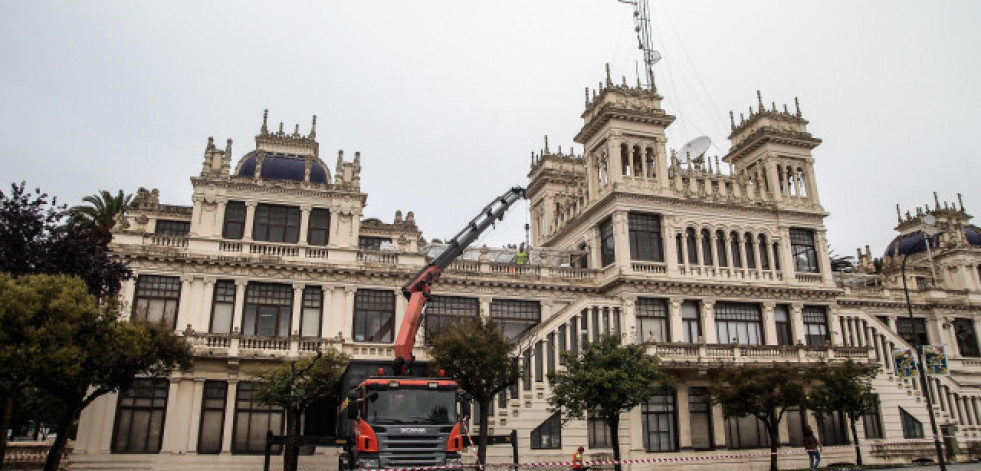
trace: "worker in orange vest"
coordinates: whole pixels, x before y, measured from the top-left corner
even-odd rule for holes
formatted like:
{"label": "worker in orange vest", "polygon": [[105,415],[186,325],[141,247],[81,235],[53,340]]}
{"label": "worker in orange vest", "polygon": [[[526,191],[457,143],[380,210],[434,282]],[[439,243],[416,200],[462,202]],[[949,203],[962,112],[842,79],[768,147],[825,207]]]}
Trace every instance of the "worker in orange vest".
{"label": "worker in orange vest", "polygon": [[580,445],[577,450],[573,456],[572,471],[585,471],[586,468],[583,465],[583,455],[584,447]]}

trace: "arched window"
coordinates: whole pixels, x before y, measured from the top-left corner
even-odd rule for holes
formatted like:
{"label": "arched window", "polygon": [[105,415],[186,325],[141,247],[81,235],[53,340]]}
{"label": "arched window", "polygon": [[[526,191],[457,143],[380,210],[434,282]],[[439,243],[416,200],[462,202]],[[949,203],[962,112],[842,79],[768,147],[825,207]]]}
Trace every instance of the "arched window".
{"label": "arched window", "polygon": [[747,268],[753,269],[757,268],[755,255],[754,244],[755,239],[752,234],[747,232],[744,237],[745,247],[746,255],[745,253],[746,260],[746,264]]}
{"label": "arched window", "polygon": [[697,264],[697,250],[696,237],[694,228],[689,227],[686,231],[687,250],[688,260],[688,264]]}
{"label": "arched window", "polygon": [[739,236],[737,232],[734,231],[730,233],[730,244],[732,255],[733,262],[732,264],[734,268],[742,268],[742,262],[740,252]]}
{"label": "arched window", "polygon": [[725,235],[723,231],[717,229],[716,234],[716,248],[718,260],[718,264],[720,267],[724,267],[728,266],[726,251]]}
{"label": "arched window", "polygon": [[677,260],[679,264],[683,264],[684,262],[682,235],[680,233],[676,235],[676,246]]}
{"label": "arched window", "polygon": [[761,264],[761,269],[770,270],[770,264],[768,246],[766,236],[763,234],[759,234],[758,238],[759,242],[758,244],[759,248]]}
{"label": "arched window", "polygon": [[712,246],[710,232],[706,229],[702,229],[701,232],[702,245],[703,263],[704,265],[709,266],[713,265]]}

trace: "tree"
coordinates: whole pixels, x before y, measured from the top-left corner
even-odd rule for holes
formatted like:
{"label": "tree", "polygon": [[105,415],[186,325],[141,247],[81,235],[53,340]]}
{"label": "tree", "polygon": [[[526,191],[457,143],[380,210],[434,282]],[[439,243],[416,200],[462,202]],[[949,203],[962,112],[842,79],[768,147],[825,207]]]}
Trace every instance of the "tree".
{"label": "tree", "polygon": [[111,239],[111,229],[115,224],[117,215],[124,212],[128,207],[132,198],[132,194],[126,194],[120,189],[116,195],[112,195],[109,191],[101,190],[98,194],[86,196],[81,199],[88,204],[72,206],[68,212],[72,219],[81,225],[90,229],[93,236],[98,241],[106,243]]}
{"label": "tree", "polygon": [[873,392],[872,381],[878,371],[874,368],[858,364],[851,360],[834,365],[823,365],[813,369],[810,376],[819,382],[813,387],[808,397],[808,406],[818,418],[826,417],[840,410],[848,419],[856,453],[856,464],[862,467],[862,457],[856,423],[866,414],[878,412],[877,398]]}
{"label": "tree", "polygon": [[300,418],[310,405],[320,399],[337,395],[342,375],[349,359],[347,355],[332,349],[325,354],[319,350],[315,358],[285,362],[274,368],[258,375],[257,379],[262,382],[262,387],[256,392],[256,398],[265,404],[283,407],[286,418],[286,434],[287,440],[285,445],[283,471],[296,471],[298,464],[298,447],[295,440],[299,433]]}
{"label": "tree", "polygon": [[771,471],[777,471],[777,451],[779,447],[779,424],[788,409],[802,405],[805,399],[804,375],[796,367],[774,364],[765,366],[745,365],[723,369],[720,378],[724,384],[711,388],[710,393],[713,403],[721,405],[725,417],[743,417],[749,415],[758,419],[766,428],[769,440],[771,453],[770,467]]}
{"label": "tree", "polygon": [[[431,354],[439,366],[445,370],[447,375],[455,379],[462,390],[469,394],[479,406],[479,424],[488,424],[490,405],[495,395],[517,383],[520,369],[517,356],[511,355],[514,345],[505,338],[501,330],[493,320],[485,320],[475,318],[463,322],[438,334],[432,343]],[[489,427],[481,426],[478,441],[478,459],[480,463],[486,463],[486,451]]]}
{"label": "tree", "polygon": [[845,271],[846,272],[851,271],[854,267],[854,256],[843,256],[837,253],[832,249],[829,254],[831,270],[837,272]]}
{"label": "tree", "polygon": [[67,438],[66,432],[84,408],[102,395],[129,387],[137,376],[166,376],[175,368],[185,369],[190,363],[190,346],[169,328],[156,324],[123,322],[118,319],[118,304],[111,297],[98,302],[80,278],[61,275],[26,275],[16,278],[0,274],[0,319],[3,325],[4,342],[0,342],[0,377],[17,378],[54,396],[64,405],[63,413],[53,426],[57,436],[46,458],[45,471],[55,471],[60,463]]}
{"label": "tree", "polygon": [[566,369],[548,374],[553,386],[553,392],[548,402],[563,412],[563,421],[585,418],[588,411],[602,416],[610,431],[617,471],[621,469],[618,431],[621,413],[637,406],[659,390],[675,390],[676,380],[662,372],[659,359],[646,353],[645,348],[639,345],[622,345],[619,336],[604,335],[597,342],[587,343],[579,356],[575,351],[560,352],[566,363]]}

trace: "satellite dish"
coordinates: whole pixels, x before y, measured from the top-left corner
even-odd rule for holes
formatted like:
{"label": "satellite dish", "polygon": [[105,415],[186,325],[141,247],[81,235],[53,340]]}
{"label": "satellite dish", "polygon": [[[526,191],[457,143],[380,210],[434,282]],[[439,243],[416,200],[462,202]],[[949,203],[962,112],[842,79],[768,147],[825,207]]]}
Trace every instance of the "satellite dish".
{"label": "satellite dish", "polygon": [[649,53],[649,61],[651,65],[653,65],[657,63],[662,59],[662,55],[657,51],[652,49]]}
{"label": "satellite dish", "polygon": [[701,136],[690,141],[681,148],[678,153],[679,158],[682,159],[689,157],[693,159],[700,157],[706,152],[711,145],[711,139],[707,136]]}

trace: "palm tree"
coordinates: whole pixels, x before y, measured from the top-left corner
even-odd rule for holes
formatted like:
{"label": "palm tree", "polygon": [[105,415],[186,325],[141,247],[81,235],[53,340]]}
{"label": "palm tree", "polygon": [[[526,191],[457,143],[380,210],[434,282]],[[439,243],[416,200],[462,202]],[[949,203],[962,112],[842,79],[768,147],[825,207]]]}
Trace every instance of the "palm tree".
{"label": "palm tree", "polygon": [[125,212],[129,206],[132,198],[132,194],[126,194],[120,189],[116,195],[102,189],[98,194],[86,196],[81,199],[87,204],[74,206],[69,209],[69,214],[74,222],[81,224],[90,228],[94,237],[98,240],[107,242],[110,238],[110,232],[115,223],[116,215]]}

